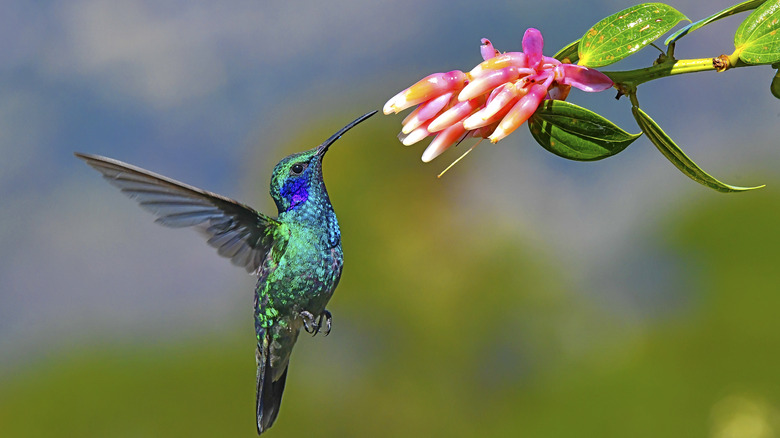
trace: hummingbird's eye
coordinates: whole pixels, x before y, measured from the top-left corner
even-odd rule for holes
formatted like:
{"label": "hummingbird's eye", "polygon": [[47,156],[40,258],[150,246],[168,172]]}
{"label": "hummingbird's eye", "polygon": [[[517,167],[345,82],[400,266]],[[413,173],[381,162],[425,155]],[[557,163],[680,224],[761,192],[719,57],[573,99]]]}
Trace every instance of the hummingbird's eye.
{"label": "hummingbird's eye", "polygon": [[304,171],[307,166],[307,163],[296,163],[298,164],[294,164],[291,168],[291,174],[295,175],[299,175]]}

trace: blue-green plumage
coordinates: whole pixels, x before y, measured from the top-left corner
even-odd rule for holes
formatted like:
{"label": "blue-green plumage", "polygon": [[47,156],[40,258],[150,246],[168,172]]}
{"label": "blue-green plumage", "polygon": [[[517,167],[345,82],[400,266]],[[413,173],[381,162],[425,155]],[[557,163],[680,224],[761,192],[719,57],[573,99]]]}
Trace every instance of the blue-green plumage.
{"label": "blue-green plumage", "polygon": [[343,265],[339,226],[322,178],[322,160],[330,145],[352,127],[373,115],[375,111],[364,115],[347,125],[319,146],[284,158],[274,169],[271,181],[271,194],[278,208],[278,217],[271,218],[235,201],[109,158],[77,153],[76,156],[84,160],[124,193],[138,201],[141,206],[157,215],[157,222],[170,227],[194,227],[206,235],[209,244],[235,264],[258,275],[255,297],[255,330],[257,337],[257,398],[256,408],[258,433],[262,433],[272,425],[278,414],[285,383],[290,355],[302,327],[310,333],[330,332],[330,314],[325,308],[339,281]]}

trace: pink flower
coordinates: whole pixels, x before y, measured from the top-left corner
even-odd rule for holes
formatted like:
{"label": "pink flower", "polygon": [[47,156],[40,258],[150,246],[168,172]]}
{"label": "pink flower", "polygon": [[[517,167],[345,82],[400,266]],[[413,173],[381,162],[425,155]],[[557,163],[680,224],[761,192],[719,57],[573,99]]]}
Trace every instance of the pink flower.
{"label": "pink flower", "polygon": [[421,157],[424,162],[431,161],[450,147],[469,137],[489,138],[492,143],[500,141],[528,120],[545,99],[565,99],[571,86],[590,92],[602,91],[611,88],[613,83],[607,76],[596,70],[573,64],[567,64],[542,54],[543,40],[541,33],[536,29],[530,28],[525,32],[522,42],[523,52],[499,53],[488,39],[482,39],[480,50],[484,61],[467,73],[457,70],[445,73],[432,74],[399,93],[388,101],[383,108],[384,114],[397,113],[416,105],[416,109],[402,122],[403,128],[399,137],[404,145],[411,145],[431,135],[436,136]]}

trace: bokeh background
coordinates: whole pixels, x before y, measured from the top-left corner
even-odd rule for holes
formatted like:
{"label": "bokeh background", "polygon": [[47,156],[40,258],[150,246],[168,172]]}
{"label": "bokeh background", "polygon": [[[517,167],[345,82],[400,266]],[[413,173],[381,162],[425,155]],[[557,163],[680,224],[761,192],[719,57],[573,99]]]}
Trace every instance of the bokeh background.
{"label": "bokeh background", "polygon": [[[328,338],[302,336],[294,353],[281,415],[267,436],[780,437],[780,173],[780,104],[768,91],[772,70],[764,67],[663,79],[640,87],[640,103],[702,167],[728,184],[768,186],[757,192],[723,195],[688,180],[642,138],[618,156],[596,163],[569,162],[543,151],[523,128],[497,145],[483,144],[439,181],[434,177],[461,152],[451,151],[427,166],[418,160],[424,146],[402,147],[395,138],[402,116],[374,116],[334,145],[325,163],[326,180],[342,226],[346,265],[342,282],[328,308],[334,313],[334,331]],[[431,72],[470,68],[480,61],[479,38],[488,36],[500,50],[518,50],[526,27],[540,28],[550,55],[603,17],[635,3],[622,0],[582,2],[338,1],[320,2],[73,0],[66,2],[6,0],[0,4],[0,378],[0,437],[254,437],[253,278],[219,257],[193,231],[164,229],[72,155],[73,150],[108,155],[243,201],[271,214],[276,210],[266,191],[273,165],[286,154],[312,147],[359,114],[378,108],[396,92]],[[731,53],[733,32],[744,14],[693,33],[678,45],[677,56],[691,58]],[[569,100],[596,110],[636,133],[628,101],[574,91]],[[673,0],[669,3],[695,20],[730,5],[728,1]],[[650,48],[609,70],[648,66],[658,53]]]}

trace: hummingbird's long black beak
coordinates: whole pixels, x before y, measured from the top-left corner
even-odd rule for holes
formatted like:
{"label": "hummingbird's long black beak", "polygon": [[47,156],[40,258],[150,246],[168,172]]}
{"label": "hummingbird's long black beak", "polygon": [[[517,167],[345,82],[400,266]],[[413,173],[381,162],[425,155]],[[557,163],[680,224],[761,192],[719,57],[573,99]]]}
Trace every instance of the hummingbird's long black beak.
{"label": "hummingbird's long black beak", "polygon": [[379,111],[375,110],[361,116],[355,120],[351,122],[342,128],[336,133],[334,134],[319,146],[318,145],[317,155],[321,158],[327,151],[332,143],[339,139],[342,135],[355,126],[360,123],[377,113]]}

